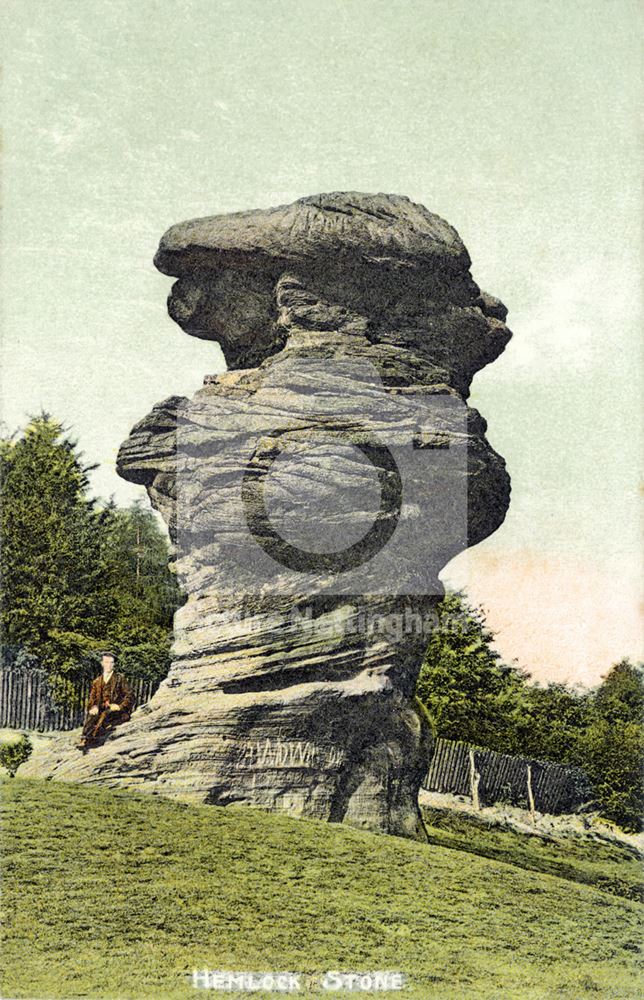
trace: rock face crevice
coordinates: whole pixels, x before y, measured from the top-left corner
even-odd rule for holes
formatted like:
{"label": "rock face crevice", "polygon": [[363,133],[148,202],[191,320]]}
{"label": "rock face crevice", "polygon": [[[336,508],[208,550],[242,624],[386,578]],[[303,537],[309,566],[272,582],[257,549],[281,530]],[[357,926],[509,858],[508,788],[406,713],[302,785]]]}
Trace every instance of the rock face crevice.
{"label": "rock face crevice", "polygon": [[509,501],[509,481],[503,461],[485,440],[485,421],[465,403],[473,374],[500,355],[510,337],[503,304],[480,290],[470,274],[470,257],[453,227],[402,196],[335,193],[301,199],[291,205],[186,222],[171,228],[162,239],[154,263],[176,279],[168,303],[170,315],[189,334],[220,343],[228,365],[226,374],[208,377],[192,399],[171,396],[135,425],[118,456],[118,474],[144,487],[168,526],[175,549],[174,564],[188,601],[176,614],[172,670],[153,698],[101,746],[81,758],[64,733],[20,771],[67,780],[109,783],[211,804],[244,803],[410,837],[424,836],[417,805],[418,789],[430,759],[432,737],[412,703],[415,684],[441,588],[437,574],[456,553],[486,537],[502,523]]}

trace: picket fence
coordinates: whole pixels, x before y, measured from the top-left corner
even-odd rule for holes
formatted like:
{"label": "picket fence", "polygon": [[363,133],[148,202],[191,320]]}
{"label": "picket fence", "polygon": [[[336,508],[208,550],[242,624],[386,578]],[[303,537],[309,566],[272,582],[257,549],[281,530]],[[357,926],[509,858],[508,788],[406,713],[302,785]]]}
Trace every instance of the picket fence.
{"label": "picket fence", "polygon": [[556,814],[572,812],[592,797],[592,789],[586,774],[579,768],[498,753],[468,743],[438,738],[436,742],[431,764],[422,786],[429,791],[470,796],[478,807],[504,802],[543,813]]}
{"label": "picket fence", "polygon": [[[85,718],[91,685],[91,680],[75,684],[69,703],[62,705],[57,704],[48,682],[46,673],[41,670],[0,669],[0,727],[4,728],[46,731],[74,729],[82,724]],[[160,681],[137,678],[130,681],[131,686],[138,706],[148,701],[159,686]]]}

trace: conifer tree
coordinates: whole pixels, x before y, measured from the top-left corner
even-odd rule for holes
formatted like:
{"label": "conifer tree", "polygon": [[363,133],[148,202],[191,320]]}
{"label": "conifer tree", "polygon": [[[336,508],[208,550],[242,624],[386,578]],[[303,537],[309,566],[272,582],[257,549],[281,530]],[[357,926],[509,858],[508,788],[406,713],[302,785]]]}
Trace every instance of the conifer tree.
{"label": "conifer tree", "polygon": [[91,644],[92,640],[99,642],[114,614],[115,602],[107,586],[106,566],[100,534],[103,515],[88,494],[90,465],[85,464],[75,441],[66,434],[61,424],[45,413],[31,419],[23,434],[4,438],[0,442],[0,473],[2,480],[2,503],[0,511],[0,553],[2,620],[0,636],[3,643],[24,648],[35,654],[43,665],[54,671],[63,667],[67,648],[75,644],[69,637],[82,637]]}

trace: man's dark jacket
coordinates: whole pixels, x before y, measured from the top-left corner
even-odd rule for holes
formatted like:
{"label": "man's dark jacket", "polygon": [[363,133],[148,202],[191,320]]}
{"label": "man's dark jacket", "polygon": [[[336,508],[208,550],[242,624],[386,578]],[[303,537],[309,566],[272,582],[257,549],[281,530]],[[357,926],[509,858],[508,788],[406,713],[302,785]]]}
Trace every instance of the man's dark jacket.
{"label": "man's dark jacket", "polygon": [[104,682],[102,673],[93,681],[90,692],[88,707],[90,709],[94,706],[99,707],[99,714],[112,703],[119,704],[122,714],[120,721],[125,721],[129,719],[135,705],[135,699],[131,688],[125,676],[114,670],[108,682]]}

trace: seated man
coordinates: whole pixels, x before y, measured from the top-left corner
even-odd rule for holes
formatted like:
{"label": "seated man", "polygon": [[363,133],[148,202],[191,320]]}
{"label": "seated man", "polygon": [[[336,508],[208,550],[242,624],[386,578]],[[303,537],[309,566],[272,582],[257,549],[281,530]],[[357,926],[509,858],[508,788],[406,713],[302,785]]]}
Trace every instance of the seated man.
{"label": "seated man", "polygon": [[85,750],[102,742],[106,735],[119,724],[128,720],[135,706],[135,700],[130,686],[124,675],[114,670],[115,654],[110,651],[101,653],[102,673],[93,681],[89,697],[88,714],[83,727],[79,748]]}

